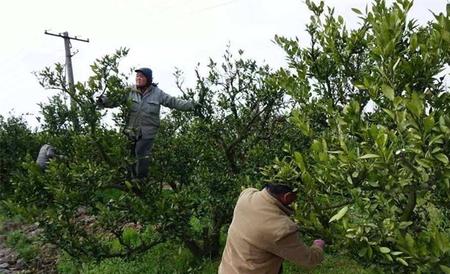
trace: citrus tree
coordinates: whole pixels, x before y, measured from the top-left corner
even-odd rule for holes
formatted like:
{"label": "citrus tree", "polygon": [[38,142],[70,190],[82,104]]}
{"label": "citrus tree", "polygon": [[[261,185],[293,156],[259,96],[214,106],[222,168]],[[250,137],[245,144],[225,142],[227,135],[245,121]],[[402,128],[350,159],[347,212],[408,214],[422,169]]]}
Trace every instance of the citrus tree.
{"label": "citrus tree", "polygon": [[[65,81],[63,65],[57,63],[54,68],[46,68],[36,74],[43,87],[61,91],[47,103],[41,105],[43,120],[41,126],[42,141],[55,146],[59,157],[52,161],[47,170],[41,171],[30,156],[22,165],[23,173],[17,173],[13,181],[14,193],[3,202],[7,208],[39,224],[46,240],[57,245],[75,258],[85,259],[124,256],[144,251],[161,242],[161,238],[149,221],[155,219],[156,212],[151,212],[144,203],[157,192],[149,189],[147,199],[136,199],[135,187],[130,183],[126,171],[130,161],[127,149],[128,141],[119,131],[123,121],[122,116],[126,115],[127,107],[123,106],[116,116],[117,128],[109,128],[101,119],[105,114],[96,107],[95,96],[105,92],[109,92],[112,99],[118,99],[126,90],[127,76],[118,72],[119,60],[128,54],[128,49],[121,49],[113,54],[98,58],[91,67],[93,74],[86,83],[77,83],[72,90]],[[69,100],[74,102],[75,107],[69,107]]]}
{"label": "citrus tree", "polygon": [[177,82],[185,97],[196,100],[202,107],[198,112],[190,115],[174,112],[164,120],[164,127],[155,145],[155,169],[151,172],[160,183],[170,185],[173,191],[170,215],[164,218],[171,222],[165,222],[169,231],[186,245],[197,256],[217,257],[220,253],[220,238],[224,233],[231,219],[234,205],[242,186],[263,184],[259,169],[271,162],[275,155],[281,151],[285,141],[285,137],[289,132],[289,126],[283,112],[291,107],[292,102],[284,96],[284,90],[279,87],[269,67],[256,65],[256,61],[244,58],[242,50],[234,58],[228,49],[221,64],[210,60],[204,77],[197,68],[197,82],[194,88],[183,88],[182,83],[182,73],[177,73]]}
{"label": "citrus tree", "polygon": [[434,20],[423,26],[407,16],[413,1],[400,0],[387,7],[385,1],[376,1],[365,12],[353,9],[361,21],[359,28],[348,30],[342,17],[334,15],[334,9],[325,9],[323,1],[318,4],[306,1],[313,15],[307,28],[311,41],[310,46],[304,46],[296,39],[276,37],[276,41],[286,51],[290,69],[279,71],[280,82],[300,104],[291,117],[291,122],[308,142],[306,150],[293,150],[264,171],[274,179],[288,180],[299,188],[301,200],[298,205],[297,218],[304,229],[323,236],[337,248],[344,248],[365,262],[380,264],[391,272],[450,273],[450,231],[449,210],[450,184],[449,148],[450,119],[448,110],[449,94],[446,80],[450,58],[450,5],[446,13],[434,14]]}
{"label": "citrus tree", "polygon": [[[14,181],[14,192],[5,203],[10,210],[26,216],[42,228],[44,237],[74,257],[82,259],[116,257],[126,257],[132,254],[145,251],[167,240],[178,242],[188,247],[197,258],[220,256],[220,240],[231,218],[233,206],[241,187],[262,180],[258,170],[271,161],[284,145],[286,135],[292,132],[284,114],[291,104],[268,66],[259,66],[255,61],[245,58],[240,50],[236,58],[227,50],[220,65],[211,60],[206,69],[206,76],[202,76],[197,69],[197,82],[194,88],[183,88],[181,72],[177,72],[177,81],[185,99],[195,100],[202,106],[194,113],[173,111],[163,119],[161,129],[154,148],[150,177],[143,181],[131,180],[127,173],[127,168],[133,161],[128,154],[128,141],[121,132],[127,112],[127,105],[122,106],[115,116],[113,128],[108,126],[102,121],[107,111],[97,109],[94,98],[104,92],[113,100],[122,98],[127,89],[127,76],[118,71],[119,60],[127,55],[128,49],[120,49],[115,54],[102,57],[92,65],[92,75],[87,82],[76,84],[74,89],[70,89],[65,81],[63,68],[59,63],[53,68],[46,68],[37,74],[40,83],[47,88],[61,90],[46,104],[42,104],[42,139],[55,146],[61,157],[51,162],[47,171],[41,171],[30,157],[21,165],[25,172],[16,174]],[[76,107],[69,107],[70,101],[74,102]]]}
{"label": "citrus tree", "polygon": [[23,172],[20,168],[22,162],[24,161],[27,154],[37,155],[39,145],[38,136],[29,127],[23,116],[11,116],[7,118],[0,115],[0,201],[11,195],[13,191],[12,183],[13,174],[19,170]]}

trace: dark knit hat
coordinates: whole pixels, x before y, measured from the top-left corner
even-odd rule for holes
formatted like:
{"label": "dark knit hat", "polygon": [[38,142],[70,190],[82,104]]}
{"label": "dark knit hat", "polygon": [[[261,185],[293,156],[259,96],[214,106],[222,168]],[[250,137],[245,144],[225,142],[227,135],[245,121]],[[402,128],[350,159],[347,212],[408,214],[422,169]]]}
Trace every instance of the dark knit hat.
{"label": "dark knit hat", "polygon": [[152,75],[152,70],[149,68],[144,67],[142,68],[136,69],[135,72],[141,72],[147,79],[148,83],[151,83],[153,78]]}

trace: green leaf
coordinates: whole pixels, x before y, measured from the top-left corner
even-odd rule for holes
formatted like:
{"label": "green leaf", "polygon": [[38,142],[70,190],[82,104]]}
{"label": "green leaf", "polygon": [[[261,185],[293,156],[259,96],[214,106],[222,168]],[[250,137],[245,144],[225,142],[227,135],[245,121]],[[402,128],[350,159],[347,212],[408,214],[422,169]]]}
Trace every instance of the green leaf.
{"label": "green leaf", "polygon": [[[399,105],[404,103],[404,99],[403,98],[398,96],[399,97],[395,97],[394,100],[394,102],[393,103],[395,107],[398,107]],[[404,111],[403,111],[399,113],[404,113]]]}
{"label": "green leaf", "polygon": [[322,146],[320,141],[316,140],[314,140],[311,145],[311,149],[314,153],[318,153],[322,150]]}
{"label": "green leaf", "polygon": [[329,223],[330,223],[336,220],[336,221],[341,219],[347,212],[348,210],[348,206],[346,206],[341,209],[340,209],[338,213],[333,216],[329,221]]}
{"label": "green leaf", "polygon": [[445,154],[441,153],[434,155],[434,157],[443,163],[447,165],[449,163],[449,159],[448,158]]}
{"label": "green leaf", "polygon": [[390,111],[392,110],[387,109],[383,109],[384,112],[388,114],[390,118],[392,118],[395,122],[395,116],[394,112]]}
{"label": "green leaf", "polygon": [[372,258],[373,252],[372,248],[369,246],[368,249],[368,257],[371,258]]}
{"label": "green leaf", "polygon": [[379,158],[380,156],[376,154],[366,154],[362,156],[358,158],[360,159],[366,159],[375,158]]}
{"label": "green leaf", "polygon": [[[395,45],[394,40],[389,41],[386,45],[385,45],[383,49],[383,53],[386,55],[388,55],[392,54],[395,47]],[[384,74],[383,70],[381,69],[380,71]]]}
{"label": "green leaf", "polygon": [[443,30],[441,32],[442,39],[446,41],[446,42],[450,42],[450,32]]}
{"label": "green leaf", "polygon": [[135,229],[126,227],[128,228],[126,228],[124,229],[122,234],[123,240],[127,245],[136,246],[138,246],[141,242],[140,237],[139,239],[139,234]]}
{"label": "green leaf", "polygon": [[418,45],[418,41],[417,34],[413,34],[411,37],[410,42],[410,47],[412,51],[415,51]]}
{"label": "green leaf", "polygon": [[440,116],[439,121],[439,125],[442,132],[447,134],[450,133],[450,129],[447,127],[444,116]]}
{"label": "green leaf", "polygon": [[406,221],[408,222],[402,222],[399,224],[399,228],[401,229],[405,229],[406,228],[412,224],[414,223],[410,221]]}
{"label": "green leaf", "polygon": [[294,151],[294,158],[295,162],[300,169],[301,171],[305,171],[306,169],[303,157],[301,153],[296,151],[295,153]]}
{"label": "green leaf", "polygon": [[441,270],[446,274],[450,274],[450,267],[444,265],[440,265]]}
{"label": "green leaf", "polygon": [[355,82],[354,86],[360,90],[366,90],[367,89],[365,85],[363,84],[356,84]]}
{"label": "green leaf", "polygon": [[404,265],[404,266],[408,266],[408,264],[404,259],[400,258],[396,258],[396,262],[397,261]]}
{"label": "green leaf", "polygon": [[364,257],[367,252],[367,248],[365,247],[363,248],[358,251],[358,255],[361,257]]}
{"label": "green leaf", "polygon": [[430,146],[435,143],[440,144],[444,143],[443,142],[442,138],[445,136],[441,134],[437,136],[436,136],[430,141],[429,146]]}
{"label": "green leaf", "polygon": [[302,179],[304,183],[305,182],[307,185],[311,185],[315,182],[314,181],[312,177],[308,172],[304,172],[302,175]]}
{"label": "green leaf", "polygon": [[445,253],[450,250],[450,245],[449,240],[447,235],[443,233],[437,232],[435,236],[435,241],[439,244],[439,248],[442,253]]}
{"label": "green leaf", "polygon": [[355,8],[351,8],[353,12],[355,12],[357,14],[362,15],[362,13],[359,9]]}
{"label": "green leaf", "polygon": [[339,137],[340,146],[344,152],[348,152],[348,150],[347,146],[345,142],[345,140],[342,134],[340,134]]}
{"label": "green leaf", "polygon": [[327,152],[328,150],[327,142],[326,139],[323,138],[322,141],[323,152]]}
{"label": "green leaf", "polygon": [[392,70],[395,71],[401,60],[401,58],[398,58],[393,67]]}
{"label": "green leaf", "polygon": [[435,122],[434,117],[430,115],[431,116],[426,117],[424,120],[424,129],[426,133],[430,132],[433,127],[434,127]]}
{"label": "green leaf", "polygon": [[407,104],[406,102],[406,106],[409,111],[417,117],[420,117],[424,109],[424,106],[423,97],[415,92],[413,92],[411,98]]}
{"label": "green leaf", "polygon": [[430,165],[429,160],[416,158],[417,159],[415,159],[417,163],[423,167],[428,168],[428,169],[431,168],[431,163]]}
{"label": "green leaf", "polygon": [[389,261],[393,261],[393,259],[391,255],[389,254],[385,254],[385,256]]}
{"label": "green leaf", "polygon": [[382,90],[381,90],[384,95],[390,100],[393,101],[395,97],[395,93],[393,88],[385,84],[382,85]]}
{"label": "green leaf", "polygon": [[406,244],[408,248],[408,251],[412,251],[414,247],[415,243],[415,242],[412,236],[408,233],[407,233],[405,237]]}
{"label": "green leaf", "polygon": [[386,254],[390,252],[390,249],[387,247],[380,247],[380,252],[384,254]]}
{"label": "green leaf", "polygon": [[347,182],[352,185],[353,183],[352,178],[349,176],[347,176]]}
{"label": "green leaf", "polygon": [[385,147],[386,145],[387,140],[388,138],[387,134],[383,133],[381,134],[379,134],[376,140],[376,142],[378,146],[380,149]]}
{"label": "green leaf", "polygon": [[125,185],[126,185],[128,189],[132,189],[133,187],[131,183],[132,182],[126,181],[125,180]]}
{"label": "green leaf", "polygon": [[302,117],[300,111],[295,111],[292,116],[291,118],[291,122],[296,125],[299,130],[306,136],[310,136],[311,135],[310,126],[309,122]]}
{"label": "green leaf", "polygon": [[113,240],[110,244],[110,248],[112,252],[114,252],[118,253],[122,251],[123,250],[123,246],[122,245],[118,239]]}

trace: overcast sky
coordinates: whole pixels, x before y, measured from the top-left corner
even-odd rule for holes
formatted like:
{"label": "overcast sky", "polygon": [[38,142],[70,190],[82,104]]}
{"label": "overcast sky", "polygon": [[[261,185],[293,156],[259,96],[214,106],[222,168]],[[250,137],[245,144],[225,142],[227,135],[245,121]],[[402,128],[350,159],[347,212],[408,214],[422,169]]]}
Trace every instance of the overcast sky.
{"label": "overcast sky", "polygon": [[[269,64],[274,67],[285,66],[283,51],[272,42],[275,34],[308,40],[304,30],[310,15],[303,0],[102,0],[80,0],[76,1],[58,0],[16,0],[3,2],[0,11],[0,24],[2,39],[0,46],[0,115],[7,116],[12,111],[14,115],[28,113],[27,120],[32,127],[38,125],[35,118],[39,113],[38,103],[44,102],[55,93],[41,88],[32,72],[65,60],[63,39],[43,34],[46,29],[56,34],[68,31],[70,36],[90,39],[89,43],[72,41],[72,49],[79,52],[72,59],[75,81],[86,81],[90,73],[89,65],[97,58],[110,53],[123,46],[130,48],[130,53],[122,62],[121,69],[125,72],[131,67],[147,66],[153,68],[155,81],[160,83],[160,87],[169,94],[179,95],[174,83],[173,73],[176,66],[186,72],[186,84],[191,85],[194,81],[193,71],[197,63],[206,64],[209,58],[218,59],[223,55],[226,45],[230,42],[232,50],[244,49],[247,56]],[[350,27],[358,25],[357,17],[351,10],[352,6],[362,9],[372,1],[360,0],[325,0],[326,5],[335,7],[337,15],[342,15]],[[433,18],[430,10],[437,13],[445,11],[446,0],[416,0],[411,15],[423,24]]]}

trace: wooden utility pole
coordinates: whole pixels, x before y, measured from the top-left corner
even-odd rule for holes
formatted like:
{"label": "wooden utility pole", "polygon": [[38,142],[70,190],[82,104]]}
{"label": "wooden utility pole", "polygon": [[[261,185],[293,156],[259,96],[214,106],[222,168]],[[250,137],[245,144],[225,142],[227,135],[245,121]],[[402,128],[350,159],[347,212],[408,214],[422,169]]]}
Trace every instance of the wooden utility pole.
{"label": "wooden utility pole", "polygon": [[[81,39],[76,36],[72,37],[69,36],[68,32],[58,33],[59,34],[51,33],[46,30],[45,34],[62,38],[64,39],[65,53],[66,60],[67,78],[69,85],[69,91],[71,96],[75,96],[74,80],[72,64],[71,57],[73,56],[71,52],[71,45],[70,40],[74,40],[84,42],[89,42],[89,39]],[[71,97],[71,110],[76,110],[76,106],[75,102]],[[78,129],[79,125],[78,119],[74,120],[74,126],[77,130]]]}

